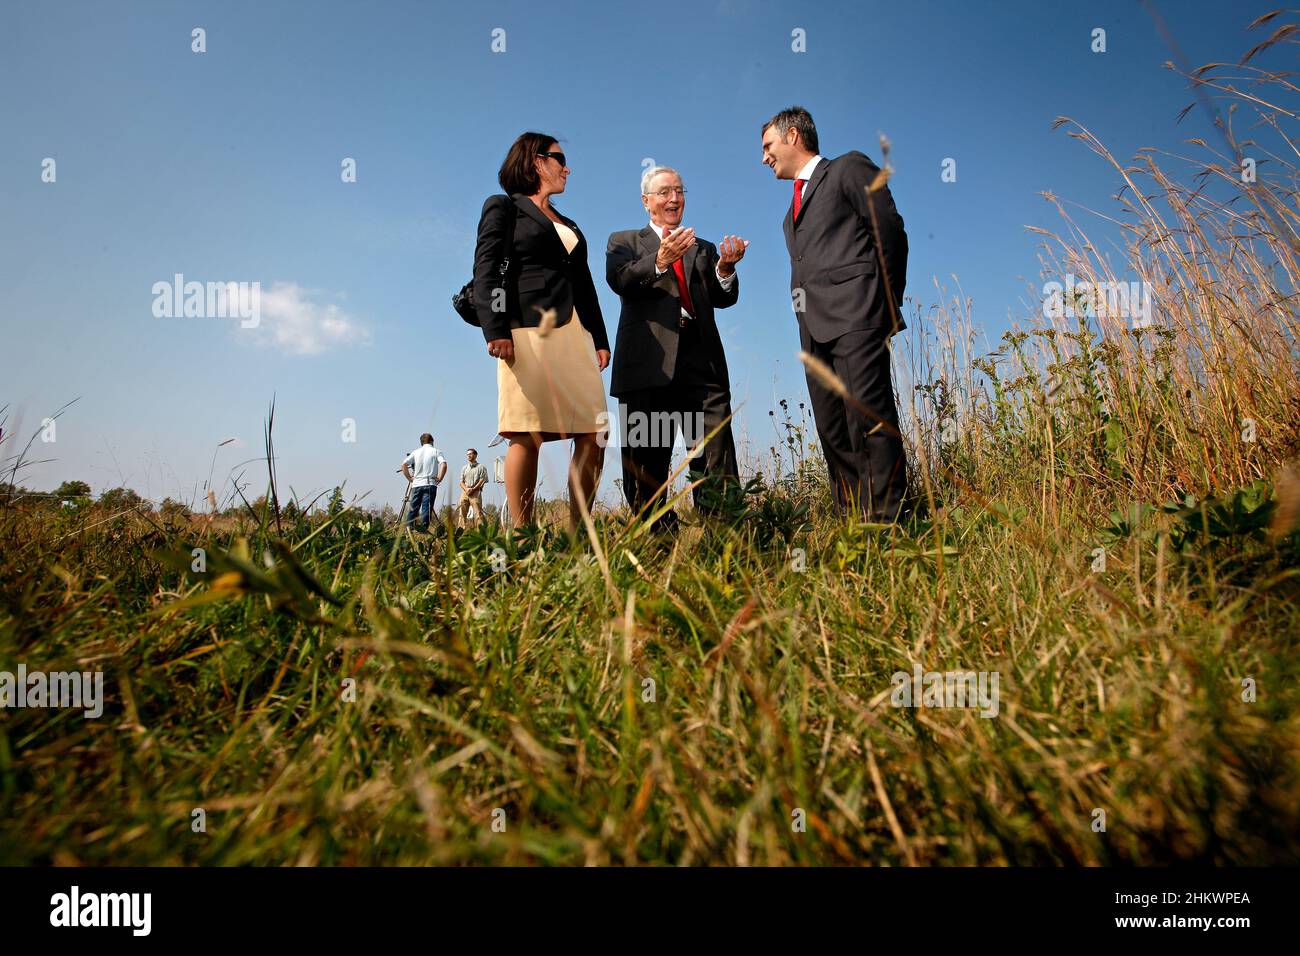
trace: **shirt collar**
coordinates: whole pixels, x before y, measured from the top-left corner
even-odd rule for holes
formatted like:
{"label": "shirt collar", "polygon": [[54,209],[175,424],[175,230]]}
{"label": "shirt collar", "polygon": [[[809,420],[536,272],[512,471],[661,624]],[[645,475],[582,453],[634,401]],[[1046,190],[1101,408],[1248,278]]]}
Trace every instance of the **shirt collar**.
{"label": "shirt collar", "polygon": [[818,153],[808,161],[795,178],[802,180],[809,180],[818,163],[824,158]]}

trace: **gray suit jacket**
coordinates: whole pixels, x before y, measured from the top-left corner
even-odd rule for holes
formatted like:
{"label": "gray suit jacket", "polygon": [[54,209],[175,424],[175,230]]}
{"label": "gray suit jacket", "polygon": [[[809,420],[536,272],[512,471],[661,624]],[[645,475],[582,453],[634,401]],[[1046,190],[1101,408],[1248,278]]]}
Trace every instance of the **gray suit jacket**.
{"label": "gray suit jacket", "polygon": [[[641,229],[616,232],[610,235],[606,251],[607,281],[622,303],[612,362],[611,394],[617,397],[636,390],[667,385],[673,382],[678,362],[680,296],[675,271],[671,268],[656,277],[655,262],[660,240],[648,224]],[[682,259],[701,343],[720,387],[729,388],[728,370],[713,310],[732,306],[738,300],[740,279],[738,273],[729,291],[723,289],[715,271],[719,257],[715,246],[698,238]]]}
{"label": "gray suit jacket", "polygon": [[[798,320],[814,340],[825,343],[851,331],[879,329],[886,337],[907,327],[902,317],[902,298],[905,287],[908,246],[904,225],[887,186],[868,196],[866,189],[880,170],[863,153],[852,151],[834,159],[823,158],[804,187],[798,220],[792,219],[793,204],[784,219],[784,231],[791,262],[791,288]],[[896,322],[886,292],[885,271],[897,310]],[[798,291],[803,289],[803,312],[798,311]]]}

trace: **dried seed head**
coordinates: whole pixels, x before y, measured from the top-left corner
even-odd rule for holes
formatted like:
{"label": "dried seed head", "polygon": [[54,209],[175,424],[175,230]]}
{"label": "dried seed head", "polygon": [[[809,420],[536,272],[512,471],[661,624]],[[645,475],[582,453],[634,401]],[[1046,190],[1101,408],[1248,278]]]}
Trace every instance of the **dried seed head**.
{"label": "dried seed head", "polygon": [[810,373],[826,387],[842,397],[849,397],[848,389],[844,384],[825,363],[806,352],[801,351],[798,356]]}

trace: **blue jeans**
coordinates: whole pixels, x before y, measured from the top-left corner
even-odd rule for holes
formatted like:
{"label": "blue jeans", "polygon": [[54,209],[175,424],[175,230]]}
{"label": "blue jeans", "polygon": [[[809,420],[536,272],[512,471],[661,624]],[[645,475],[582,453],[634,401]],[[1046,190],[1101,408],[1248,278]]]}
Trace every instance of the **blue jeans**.
{"label": "blue jeans", "polygon": [[431,513],[437,490],[437,485],[426,485],[422,486],[412,486],[409,509],[406,522],[409,527],[418,519],[421,529],[427,531],[429,526]]}

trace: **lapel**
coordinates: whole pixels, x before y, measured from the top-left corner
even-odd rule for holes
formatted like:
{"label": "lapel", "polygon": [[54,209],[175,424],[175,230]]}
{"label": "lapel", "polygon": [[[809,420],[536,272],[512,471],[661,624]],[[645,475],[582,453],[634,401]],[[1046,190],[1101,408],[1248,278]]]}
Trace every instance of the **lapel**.
{"label": "lapel", "polygon": [[810,200],[816,191],[817,187],[826,175],[830,160],[824,158],[817,165],[801,194],[800,213],[792,228],[796,228],[805,216]]}
{"label": "lapel", "polygon": [[694,268],[696,258],[699,247],[699,239],[685,252],[682,259],[685,277],[689,288]]}
{"label": "lapel", "polygon": [[641,248],[644,253],[653,252],[657,252],[660,240],[650,225],[646,225],[637,235],[637,240]]}
{"label": "lapel", "polygon": [[[552,220],[545,215],[532,200],[521,194],[516,194],[513,198],[517,207],[534,220],[543,228],[544,235],[548,237],[545,241],[552,243],[561,257],[567,257],[567,253]],[[560,213],[560,219],[572,228],[578,235],[581,242],[581,235],[573,224]]]}

